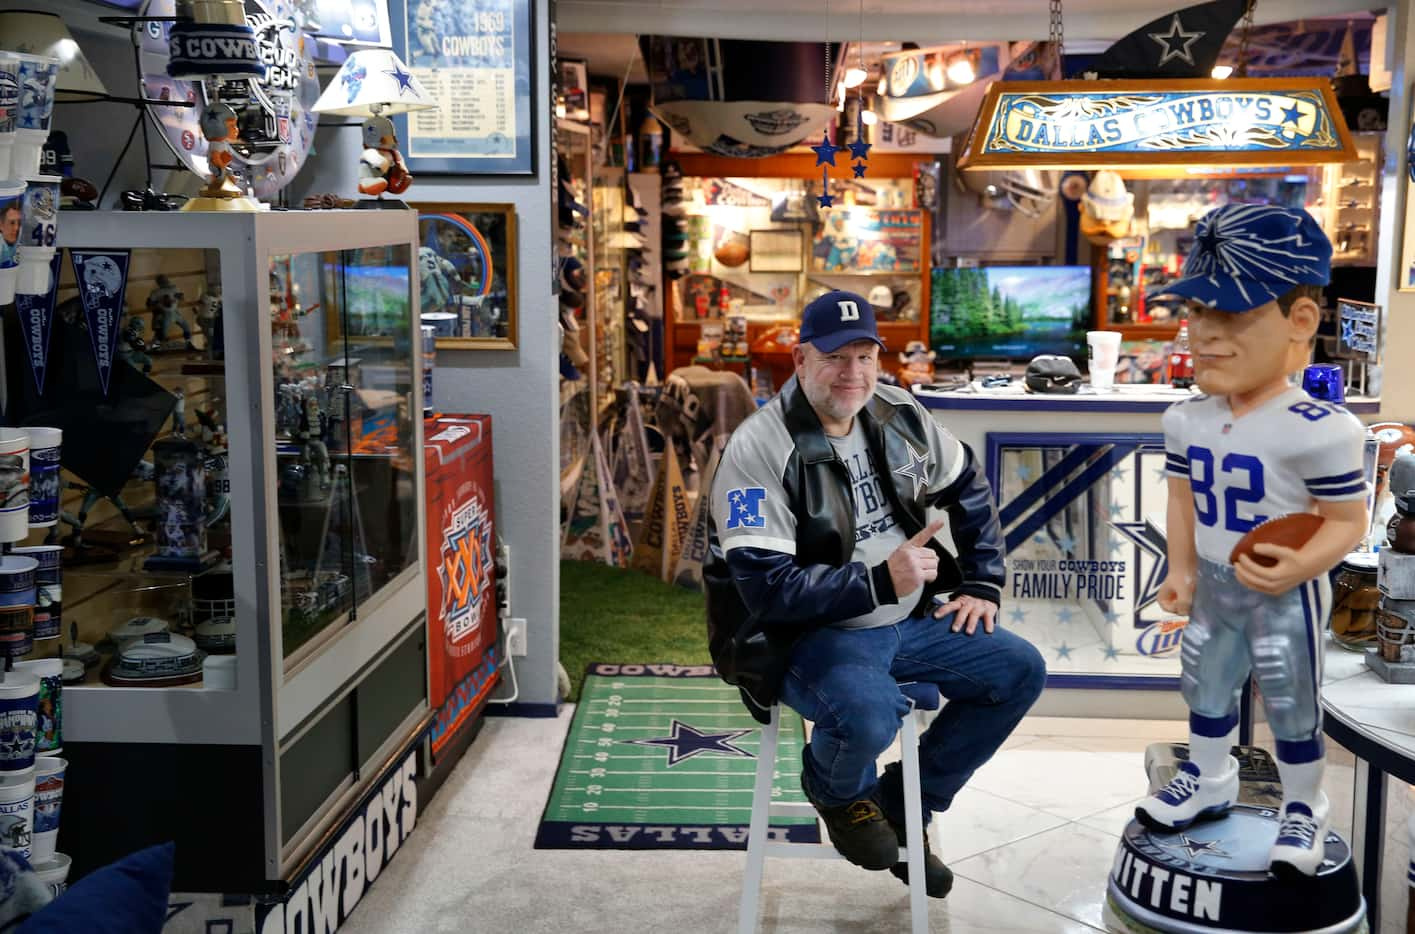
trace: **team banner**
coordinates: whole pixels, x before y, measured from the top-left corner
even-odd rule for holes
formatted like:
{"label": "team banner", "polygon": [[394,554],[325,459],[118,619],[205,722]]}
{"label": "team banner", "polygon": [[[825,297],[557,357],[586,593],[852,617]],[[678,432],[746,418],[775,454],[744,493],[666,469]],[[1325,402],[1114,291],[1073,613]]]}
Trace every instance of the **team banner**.
{"label": "team banner", "polygon": [[590,451],[586,456],[561,546],[561,559],[598,561],[620,567],[627,566],[630,548],[626,526],[613,486],[598,433],[591,431],[590,436]]}
{"label": "team banner", "polygon": [[982,106],[974,138],[960,163],[964,169],[1016,166],[1186,165],[1209,156],[1227,163],[1281,165],[1350,161],[1355,158],[1349,134],[1328,82],[1312,79],[1290,79],[1015,82],[996,82]]}
{"label": "team banner", "polygon": [[43,395],[45,382],[62,254],[62,250],[56,250],[49,263],[50,287],[46,294],[36,295],[17,293],[15,297],[16,310],[24,341],[25,353],[38,394]]}
{"label": "team banner", "polygon": [[650,456],[637,385],[630,383],[628,388],[627,416],[616,439],[613,468],[614,484],[619,495],[625,519],[632,525],[643,519],[655,478],[654,468]]}
{"label": "team banner", "polygon": [[710,492],[727,436],[721,436],[716,443],[711,460],[699,483],[700,490],[691,521],[683,541],[672,579],[676,585],[695,590],[702,590],[702,570],[708,554],[708,526],[710,502]]}
{"label": "team banner", "polygon": [[689,522],[686,488],[672,444],[666,444],[661,468],[655,480],[648,513],[640,533],[640,539],[634,548],[632,567],[667,581],[671,581]]}
{"label": "team banner", "polygon": [[123,311],[130,256],[130,250],[89,250],[71,249],[70,256],[83,307],[103,394],[108,394],[117,348],[120,322]]}

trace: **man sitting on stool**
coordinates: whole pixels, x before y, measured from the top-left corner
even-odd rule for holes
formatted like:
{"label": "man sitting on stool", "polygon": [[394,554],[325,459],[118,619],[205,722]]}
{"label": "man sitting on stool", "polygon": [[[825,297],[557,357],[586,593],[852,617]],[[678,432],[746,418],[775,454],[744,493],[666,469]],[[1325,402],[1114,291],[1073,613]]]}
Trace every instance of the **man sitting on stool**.
{"label": "man sitting on stool", "polygon": [[[1044,661],[1031,643],[994,627],[1004,575],[1004,546],[992,494],[971,451],[940,426],[907,391],[876,383],[880,342],[870,302],[848,291],[825,294],[806,307],[793,357],[796,373],[777,397],[738,426],[725,448],[711,491],[710,554],[704,570],[712,654],[720,675],[741,689],[743,700],[760,722],[779,699],[815,724],[803,757],[802,788],[824,820],[834,846],[852,863],[908,879],[898,848],[904,843],[904,807],[899,763],[877,775],[876,759],[892,742],[909,707],[898,681],[934,682],[949,702],[919,743],[925,826],[932,811],[944,811],[974,771],[991,757],[1038,697],[1045,679]],[[952,886],[952,872],[932,852],[925,854],[928,895],[943,898]],[[934,540],[944,521],[929,522],[931,507],[947,511],[957,559]]]}

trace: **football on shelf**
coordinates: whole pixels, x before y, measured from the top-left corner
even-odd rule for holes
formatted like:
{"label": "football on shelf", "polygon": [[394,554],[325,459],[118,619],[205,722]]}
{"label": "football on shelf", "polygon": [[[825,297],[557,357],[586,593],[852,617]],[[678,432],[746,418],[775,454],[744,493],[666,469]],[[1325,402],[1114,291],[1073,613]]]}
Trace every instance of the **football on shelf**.
{"label": "football on shelf", "polygon": [[1321,516],[1309,513],[1295,513],[1265,520],[1247,532],[1234,547],[1229,558],[1230,563],[1236,565],[1239,557],[1246,554],[1262,567],[1273,567],[1277,559],[1254,552],[1254,546],[1261,543],[1267,543],[1295,549],[1300,548],[1310,540],[1325,521]]}

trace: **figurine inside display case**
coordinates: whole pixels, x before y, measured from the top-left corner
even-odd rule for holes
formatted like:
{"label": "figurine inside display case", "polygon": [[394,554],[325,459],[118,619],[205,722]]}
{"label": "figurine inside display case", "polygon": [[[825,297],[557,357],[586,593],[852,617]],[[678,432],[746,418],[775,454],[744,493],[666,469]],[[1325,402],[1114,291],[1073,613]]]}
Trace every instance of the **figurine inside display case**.
{"label": "figurine inside display case", "polygon": [[223,302],[220,284],[214,285],[207,284],[197,302],[197,318],[201,325],[205,338],[206,351],[208,359],[216,360],[221,359],[224,353],[224,343],[222,325]]}
{"label": "figurine inside display case", "polygon": [[191,328],[180,308],[185,294],[174,286],[170,278],[163,274],[158,274],[156,278],[157,287],[149,295],[146,302],[147,309],[152,314],[152,325],[154,341],[152,350],[163,350],[166,343],[167,333],[173,323],[179,328],[183,336],[185,349],[194,350]]}

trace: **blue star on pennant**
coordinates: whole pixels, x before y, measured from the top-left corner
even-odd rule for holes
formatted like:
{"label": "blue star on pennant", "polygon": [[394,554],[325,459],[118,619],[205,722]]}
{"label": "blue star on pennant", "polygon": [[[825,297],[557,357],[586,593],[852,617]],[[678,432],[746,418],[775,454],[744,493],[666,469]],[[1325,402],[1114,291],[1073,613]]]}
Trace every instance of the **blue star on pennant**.
{"label": "blue star on pennant", "polygon": [[862,162],[857,162],[852,167],[855,178],[863,178],[866,172],[866,165]]}
{"label": "blue star on pennant", "polygon": [[835,153],[841,151],[844,147],[838,147],[830,142],[828,132],[823,132],[822,144],[810,147],[816,154],[817,166],[828,164],[832,167],[836,165],[835,160]]}
{"label": "blue star on pennant", "polygon": [[413,92],[412,81],[412,77],[410,73],[404,70],[400,66],[396,66],[392,69],[386,70],[383,72],[393,78],[398,84],[398,89],[400,96],[405,92]]}
{"label": "blue star on pennant", "polygon": [[1127,538],[1144,552],[1154,557],[1150,572],[1138,597],[1135,608],[1137,612],[1157,599],[1160,585],[1168,574],[1167,541],[1164,533],[1147,518],[1142,522],[1112,522],[1112,527]]}
{"label": "blue star on pennant", "polygon": [[916,451],[909,442],[905,442],[909,453],[910,463],[894,469],[894,472],[914,481],[914,496],[916,497],[927,487],[928,471],[928,465],[927,452],[921,453]]}
{"label": "blue star on pennant", "polygon": [[673,719],[669,736],[620,741],[628,744],[663,747],[668,751],[667,765],[671,767],[695,756],[715,753],[737,758],[754,758],[751,753],[732,744],[732,741],[752,733],[754,729],[727,730],[719,732],[707,732],[701,731],[677,719]]}
{"label": "blue star on pennant", "polygon": [[1185,31],[1178,12],[1173,16],[1168,33],[1150,33],[1149,37],[1160,45],[1162,54],[1157,66],[1164,67],[1171,59],[1178,59],[1193,67],[1195,63],[1192,48],[1193,44],[1206,34],[1201,31]]}
{"label": "blue star on pennant", "polygon": [[867,143],[861,137],[847,147],[850,150],[852,159],[861,160],[867,160],[871,144]]}

